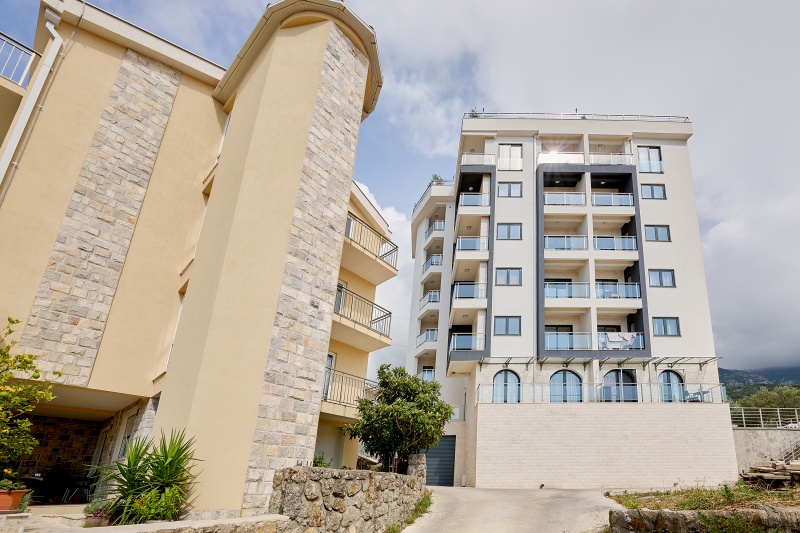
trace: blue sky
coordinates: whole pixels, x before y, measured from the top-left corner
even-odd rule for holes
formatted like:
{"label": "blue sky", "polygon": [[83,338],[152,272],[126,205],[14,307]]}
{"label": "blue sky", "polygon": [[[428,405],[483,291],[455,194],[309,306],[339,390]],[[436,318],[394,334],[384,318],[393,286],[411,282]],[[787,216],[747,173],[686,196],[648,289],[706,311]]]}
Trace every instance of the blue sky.
{"label": "blue sky", "polygon": [[[385,84],[376,111],[362,125],[355,175],[382,208],[401,247],[400,277],[380,288],[376,302],[392,310],[395,345],[373,359],[401,362],[408,336],[410,261],[408,218],[433,172],[449,179],[454,173],[461,115],[473,107],[500,112],[573,112],[689,115],[696,131],[690,146],[717,351],[725,368],[749,368],[800,364],[800,283],[795,279],[800,268],[800,181],[795,162],[800,142],[800,75],[798,71],[800,1],[780,0],[756,3],[737,0],[673,0],[666,2],[627,0],[537,2],[457,0],[347,0],[346,4],[377,31]],[[227,67],[267,4],[252,0],[95,0],[96,5]],[[0,0],[0,30],[31,44],[38,4],[37,0]]]}

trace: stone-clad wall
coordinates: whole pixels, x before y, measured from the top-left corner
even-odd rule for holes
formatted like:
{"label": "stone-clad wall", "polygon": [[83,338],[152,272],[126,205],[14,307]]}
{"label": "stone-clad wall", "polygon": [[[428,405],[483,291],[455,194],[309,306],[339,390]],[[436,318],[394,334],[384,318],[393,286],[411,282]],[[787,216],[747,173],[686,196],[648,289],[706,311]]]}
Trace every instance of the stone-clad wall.
{"label": "stone-clad wall", "polygon": [[[106,104],[81,170],[21,337],[20,348],[38,355],[44,379],[76,386],[87,386],[148,184],[181,79],[180,72],[128,49]],[[62,377],[54,376],[53,371],[61,371]]]}
{"label": "stone-clad wall", "polygon": [[242,506],[244,515],[262,512],[267,507],[274,472],[279,468],[310,463],[314,451],[336,288],[354,167],[368,63],[366,58],[338,28],[331,22],[316,103],[309,133],[292,223],[273,331],[269,349]]}
{"label": "stone-clad wall", "polygon": [[[739,509],[731,511],[683,511],[636,509],[614,510],[609,511],[609,519],[610,531],[614,533],[648,532],[692,533],[696,532],[727,531],[726,526],[731,526],[730,520],[740,528],[745,524],[755,527],[746,531],[800,531],[800,511],[795,509],[765,506],[763,509]],[[712,529],[709,524],[717,526]],[[743,528],[736,531],[745,531]]]}
{"label": "stone-clad wall", "polygon": [[22,477],[38,473],[46,473],[56,470],[60,476],[79,478],[85,476],[93,458],[103,422],[33,415],[29,417],[32,423],[32,435],[38,442],[31,454],[21,457],[18,475]]}
{"label": "stone-clad wall", "polygon": [[388,526],[401,523],[410,515],[419,499],[423,496],[425,489],[425,477],[359,470],[342,470],[307,467],[293,467],[278,470],[275,474],[269,512],[288,516],[294,527],[287,531],[298,532],[315,531],[356,533],[369,532],[384,532]]}

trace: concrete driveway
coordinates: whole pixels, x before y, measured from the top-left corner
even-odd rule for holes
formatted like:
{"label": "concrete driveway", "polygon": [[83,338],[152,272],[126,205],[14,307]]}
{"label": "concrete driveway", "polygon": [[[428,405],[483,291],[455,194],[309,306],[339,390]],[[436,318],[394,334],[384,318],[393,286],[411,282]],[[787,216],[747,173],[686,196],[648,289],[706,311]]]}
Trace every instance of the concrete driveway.
{"label": "concrete driveway", "polygon": [[407,533],[444,533],[448,532],[471,533],[511,533],[522,532],[545,533],[583,533],[596,530],[608,524],[608,510],[622,507],[604,496],[601,490],[509,489],[484,489],[453,487],[430,487],[433,493],[433,503],[429,512],[403,531]]}

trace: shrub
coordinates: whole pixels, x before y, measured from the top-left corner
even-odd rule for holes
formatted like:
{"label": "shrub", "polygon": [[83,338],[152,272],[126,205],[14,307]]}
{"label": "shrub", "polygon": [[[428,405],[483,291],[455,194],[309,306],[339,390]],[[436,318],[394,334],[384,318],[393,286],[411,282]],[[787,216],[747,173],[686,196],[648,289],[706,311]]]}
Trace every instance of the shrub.
{"label": "shrub", "polygon": [[313,467],[319,467],[328,468],[332,462],[332,460],[325,461],[325,451],[320,451],[319,453],[314,455],[313,462]]}

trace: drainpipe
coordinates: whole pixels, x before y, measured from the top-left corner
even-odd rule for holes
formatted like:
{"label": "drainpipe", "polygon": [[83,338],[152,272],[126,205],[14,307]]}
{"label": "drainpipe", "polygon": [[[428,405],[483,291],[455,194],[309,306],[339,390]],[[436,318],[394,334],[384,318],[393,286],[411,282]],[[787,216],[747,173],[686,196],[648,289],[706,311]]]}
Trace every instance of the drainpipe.
{"label": "drainpipe", "polygon": [[[0,206],[3,201],[15,173],[36,121],[51,87],[56,74],[65,56],[67,49],[75,34],[85,12],[85,0],[81,14],[63,51],[59,54],[63,40],[56,30],[61,20],[60,14],[46,8],[44,16],[46,23],[46,28],[53,40],[46,56],[42,57],[42,65],[36,78],[28,87],[30,94],[20,114],[20,118],[9,135],[9,141],[5,150],[0,157],[0,176],[7,176],[0,190]],[[13,152],[17,152],[17,158],[12,162]],[[58,62],[53,65],[58,55]]]}

